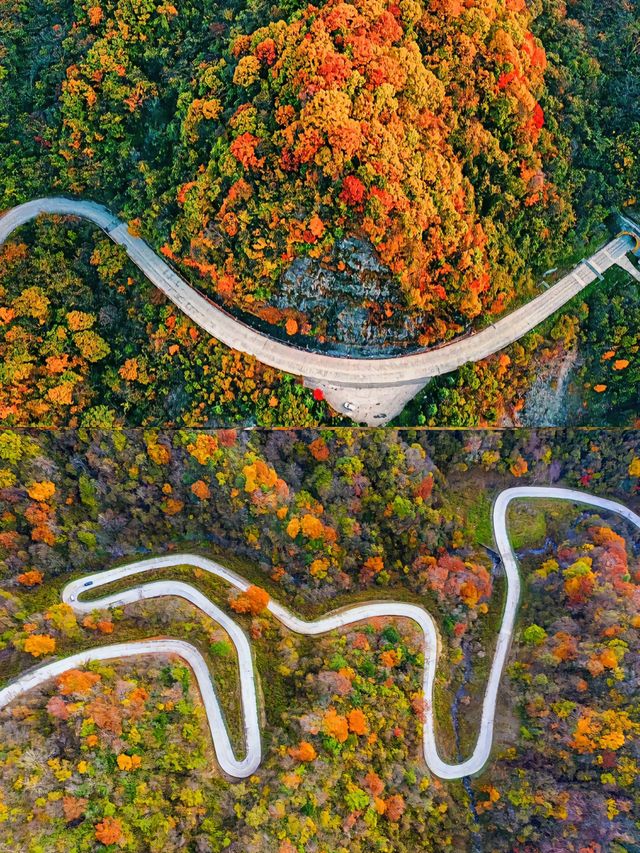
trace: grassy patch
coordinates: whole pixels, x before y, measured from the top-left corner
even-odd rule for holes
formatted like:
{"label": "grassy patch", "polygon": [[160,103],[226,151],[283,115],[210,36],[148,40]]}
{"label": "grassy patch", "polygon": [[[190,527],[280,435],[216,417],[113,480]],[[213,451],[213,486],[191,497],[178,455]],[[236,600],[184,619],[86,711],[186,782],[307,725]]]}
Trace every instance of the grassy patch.
{"label": "grassy patch", "polygon": [[522,549],[539,547],[544,543],[547,533],[547,513],[542,501],[529,502],[519,501],[515,503],[511,503],[508,509],[508,532],[513,550],[517,551]]}
{"label": "grassy patch", "polygon": [[468,493],[470,500],[466,505],[466,521],[464,530],[466,541],[476,542],[486,545],[491,546],[493,542],[492,513],[493,500],[489,492],[484,489],[473,489]]}

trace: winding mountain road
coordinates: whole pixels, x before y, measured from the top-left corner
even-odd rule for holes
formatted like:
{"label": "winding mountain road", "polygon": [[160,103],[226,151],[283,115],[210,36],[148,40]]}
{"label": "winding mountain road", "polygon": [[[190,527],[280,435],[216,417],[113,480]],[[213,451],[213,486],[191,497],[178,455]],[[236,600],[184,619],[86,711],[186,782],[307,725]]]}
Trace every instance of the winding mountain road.
{"label": "winding mountain road", "polygon": [[17,227],[40,215],[68,215],[86,219],[97,225],[117,244],[124,246],[130,259],[156,287],[199,327],[229,347],[250,354],[266,365],[304,378],[305,385],[322,390],[328,402],[339,412],[360,423],[383,425],[396,416],[432,377],[450,372],[468,362],[481,360],[516,341],[564,305],[613,265],[618,265],[640,282],[640,273],[626,255],[638,248],[639,229],[627,220],[624,225],[630,230],[622,233],[533,300],[482,330],[437,348],[397,357],[374,359],[342,357],[307,351],[273,339],[231,316],[191,286],[154,252],[144,240],[131,234],[126,225],[103,206],[91,201],[62,198],[39,198],[12,208],[0,216],[0,246]]}
{"label": "winding mountain road", "polygon": [[[237,651],[241,697],[244,716],[245,759],[236,759],[206,663],[198,650],[184,640],[156,639],[111,645],[85,651],[41,666],[21,676],[0,691],[0,710],[24,693],[69,669],[97,660],[115,659],[145,654],[172,654],[184,659],[194,671],[206,712],[217,759],[223,771],[234,778],[244,778],[255,772],[262,760],[256,678],[249,639],[234,620],[191,585],[175,580],[154,581],[90,601],[78,600],[82,592],[157,569],[183,565],[195,566],[220,578],[239,590],[245,590],[251,585],[238,574],[215,562],[194,554],[174,554],[143,560],[74,580],[63,588],[62,599],[78,613],[89,613],[96,609],[120,606],[147,599],[178,596],[192,603],[226,630]],[[433,689],[439,653],[439,636],[433,617],[421,606],[404,602],[374,601],[347,607],[313,621],[302,620],[272,599],[267,606],[268,611],[288,629],[304,636],[315,636],[374,618],[407,618],[417,624],[424,636],[425,654],[423,689],[426,705],[423,727],[423,745],[425,761],[432,773],[443,779],[457,779],[480,772],[490,757],[499,684],[511,642],[520,596],[520,579],[516,559],[507,533],[507,509],[513,500],[554,499],[590,506],[619,515],[640,530],[640,516],[620,503],[573,490],[556,487],[518,487],[504,490],[494,502],[492,520],[495,540],[506,574],[507,590],[503,616],[484,697],[478,739],[472,755],[460,763],[447,763],[438,754],[433,711]]]}

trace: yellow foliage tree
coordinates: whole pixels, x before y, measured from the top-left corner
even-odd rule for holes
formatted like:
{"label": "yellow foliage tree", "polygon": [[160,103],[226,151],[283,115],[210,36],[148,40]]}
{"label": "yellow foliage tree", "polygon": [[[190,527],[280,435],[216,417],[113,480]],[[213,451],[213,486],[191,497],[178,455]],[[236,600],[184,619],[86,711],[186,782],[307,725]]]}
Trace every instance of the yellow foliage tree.
{"label": "yellow foliage tree", "polygon": [[322,537],[324,532],[324,526],[320,520],[316,516],[309,514],[305,514],[300,521],[300,527],[304,535],[308,538],[313,539],[317,539]]}
{"label": "yellow foliage tree", "polygon": [[218,450],[218,440],[215,436],[204,433],[200,433],[196,436],[195,440],[187,445],[187,450],[201,465],[205,465]]}
{"label": "yellow foliage tree", "polygon": [[56,488],[53,482],[46,480],[32,483],[27,489],[28,496],[36,501],[41,502],[47,501],[55,494]]}
{"label": "yellow foliage tree", "polygon": [[32,634],[25,640],[24,651],[35,657],[39,657],[54,652],[56,648],[56,640],[52,637],[48,635],[36,634]]}

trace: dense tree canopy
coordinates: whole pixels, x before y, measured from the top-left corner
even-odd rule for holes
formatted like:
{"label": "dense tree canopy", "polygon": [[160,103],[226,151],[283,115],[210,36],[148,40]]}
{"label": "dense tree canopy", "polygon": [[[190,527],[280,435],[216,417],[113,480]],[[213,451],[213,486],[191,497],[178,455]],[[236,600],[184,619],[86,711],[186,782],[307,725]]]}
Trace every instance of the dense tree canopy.
{"label": "dense tree canopy", "polygon": [[[108,1],[98,4],[48,0],[39,8],[7,4],[0,22],[5,36],[0,147],[5,164],[0,189],[4,206],[46,192],[62,190],[103,199],[135,224],[203,286],[233,307],[250,312],[288,334],[314,333],[314,324],[292,305],[276,307],[270,298],[282,288],[282,275],[297,257],[334,264],[332,249],[350,234],[371,243],[386,273],[400,284],[406,303],[380,306],[380,316],[420,310],[419,342],[438,341],[531,295],[532,280],[546,268],[582,249],[612,209],[634,203],[637,123],[625,106],[637,80],[637,53],[633,49],[634,22],[624,3],[611,3],[614,14],[604,25],[592,4],[579,4],[568,17],[563,3],[525,4],[523,0],[481,2],[355,2],[220,5],[206,0],[175,6]],[[624,66],[625,86],[616,68]]]}
{"label": "dense tree canopy", "polygon": [[477,736],[480,705],[502,609],[504,582],[491,550],[491,498],[508,485],[558,482],[618,498],[635,508],[640,494],[640,442],[633,432],[410,432],[345,430],[316,432],[89,431],[3,431],[0,435],[0,665],[5,679],[46,660],[98,645],[161,635],[186,639],[200,649],[208,662],[235,749],[243,749],[236,655],[226,633],[183,598],[162,598],[77,616],[59,597],[69,578],[151,553],[186,551],[211,555],[248,579],[251,586],[241,595],[194,567],[180,566],[147,575],[147,580],[174,577],[199,588],[245,630],[254,650],[264,703],[263,763],[254,775],[238,784],[220,776],[188,667],[161,656],[77,667],[17,700],[1,714],[0,842],[11,849],[93,850],[107,846],[134,851],[193,849],[290,853],[381,849],[412,853],[426,843],[448,852],[471,851],[480,838],[491,849],[532,851],[585,850],[604,839],[625,844],[640,816],[636,770],[640,719],[635,687],[638,647],[638,538],[619,518],[580,512],[565,502],[518,502],[509,512],[509,532],[522,564],[523,594],[508,674],[502,681],[492,762],[470,787],[431,778],[421,758],[423,652],[416,627],[405,621],[375,620],[311,639],[289,632],[263,608],[271,596],[307,619],[363,598],[418,601],[430,610],[438,624],[442,647],[434,700],[439,749],[450,761],[469,753]]}
{"label": "dense tree canopy", "polygon": [[629,553],[624,536],[600,519],[587,518],[576,525],[569,525],[567,538],[548,544],[542,555],[527,556],[527,580],[520,650],[508,673],[522,722],[518,750],[507,750],[491,771],[491,798],[482,786],[482,823],[492,850],[512,851],[515,837],[524,850],[554,851],[560,849],[569,851],[630,849],[637,837],[638,745],[640,714],[635,687],[640,621],[637,614],[640,593],[637,557]]}
{"label": "dense tree canopy", "polygon": [[194,426],[239,423],[300,426],[327,419],[326,407],[296,380],[264,366],[249,356],[228,349],[198,329],[146,281],[113,243],[87,226],[72,226],[59,222],[37,224],[24,239],[0,247],[0,425],[87,426],[182,424]]}
{"label": "dense tree canopy", "polygon": [[[215,75],[209,67],[200,71],[199,97],[190,103],[183,129],[192,141],[192,157],[205,164],[177,194],[184,209],[172,247],[180,258],[186,248],[192,259],[215,278],[226,297],[233,291],[268,287],[300,252],[322,259],[345,232],[365,237],[375,246],[383,263],[400,279],[410,302],[428,310],[434,325],[422,332],[424,342],[443,336],[451,317],[473,318],[482,312],[500,311],[514,296],[513,282],[491,270],[490,258],[506,255],[504,220],[513,220],[519,208],[530,207],[529,219],[541,224],[533,209],[558,203],[556,190],[545,185],[541,152],[544,116],[536,97],[542,91],[545,51],[527,29],[530,20],[524,4],[483,4],[483,10],[452,4],[428,11],[420,3],[334,2],[304,8],[288,23],[280,21],[232,39],[228,59]],[[223,115],[225,131],[211,148],[211,123]]]}
{"label": "dense tree canopy", "polygon": [[[45,0],[2,6],[0,59],[0,207],[47,193],[82,194],[105,202],[175,262],[192,282],[268,331],[306,345],[335,345],[335,312],[344,320],[349,344],[358,345],[362,329],[388,328],[383,344],[406,345],[442,341],[535,295],[533,283],[552,267],[570,265],[607,237],[606,219],[617,208],[635,212],[638,177],[638,82],[637,19],[628,3],[490,2],[317,3],[220,3],[198,0],[180,5]],[[217,424],[222,416],[266,425],[326,422],[330,414],[275,375],[204,340],[167,341],[163,372],[151,365],[165,344],[130,322],[152,310],[141,306],[129,319],[130,345],[120,346],[115,324],[68,330],[65,313],[114,313],[115,293],[97,287],[85,270],[75,272],[108,303],[99,305],[78,287],[70,310],[69,253],[41,259],[50,276],[38,286],[31,281],[33,233],[17,234],[6,248],[0,322],[10,344],[13,390],[25,379],[32,402],[11,413],[9,423],[59,423],[91,407],[87,380],[108,387],[109,414],[93,422]],[[612,273],[605,296],[595,294],[507,352],[430,385],[424,398],[406,413],[408,423],[468,425],[527,422],[526,397],[540,375],[562,388],[567,371],[573,381],[567,401],[555,405],[577,423],[586,410],[601,422],[632,423],[637,353],[636,292]],[[39,325],[47,338],[67,335],[69,370],[33,387],[34,374],[52,370],[34,352],[34,339],[12,326]],[[169,419],[148,400],[162,372],[173,390]],[[116,253],[102,244],[97,272],[101,279],[115,278]],[[318,307],[306,306],[304,297],[320,268],[326,285]],[[200,362],[213,361],[207,377],[182,359],[191,348],[208,350]],[[355,273],[344,246],[359,240]],[[233,376],[230,386],[212,378],[222,369]],[[259,374],[266,394],[250,387]],[[291,270],[301,292],[289,291]]]}

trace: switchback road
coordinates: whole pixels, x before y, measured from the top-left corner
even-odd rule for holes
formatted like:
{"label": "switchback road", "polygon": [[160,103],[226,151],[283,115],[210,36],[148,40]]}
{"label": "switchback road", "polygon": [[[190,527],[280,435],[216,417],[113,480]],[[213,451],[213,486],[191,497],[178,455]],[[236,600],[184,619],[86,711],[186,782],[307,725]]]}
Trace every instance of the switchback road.
{"label": "switchback road", "polygon": [[[255,772],[262,760],[256,678],[249,639],[234,620],[191,585],[170,579],[147,583],[91,601],[79,601],[82,592],[158,569],[182,565],[195,566],[220,578],[242,592],[250,586],[245,579],[218,563],[194,554],[173,554],[136,562],[74,580],[65,586],[61,598],[80,614],[107,607],[119,607],[146,599],[178,596],[192,603],[226,630],[237,652],[241,699],[244,716],[245,758],[236,758],[205,661],[195,647],[181,640],[159,639],[117,644],[87,651],[43,665],[21,676],[0,691],[0,710],[24,693],[71,668],[82,666],[94,660],[114,659],[144,654],[173,654],[185,660],[193,670],[201,693],[218,761],[224,772],[236,778],[244,778]],[[305,636],[315,636],[375,618],[404,618],[412,620],[422,631],[424,642],[423,694],[426,701],[423,729],[424,760],[432,773],[443,779],[457,779],[480,772],[490,757],[500,681],[512,639],[520,595],[520,580],[516,558],[507,533],[507,510],[512,500],[555,499],[589,506],[619,515],[640,530],[640,516],[620,503],[578,491],[556,487],[518,487],[502,491],[494,502],[492,519],[495,542],[505,571],[507,586],[503,615],[483,702],[478,738],[472,756],[459,763],[448,763],[439,756],[434,725],[433,692],[440,645],[438,630],[432,617],[423,607],[406,602],[374,601],[344,608],[313,621],[304,621],[276,601],[270,600],[266,609],[289,630]]]}

